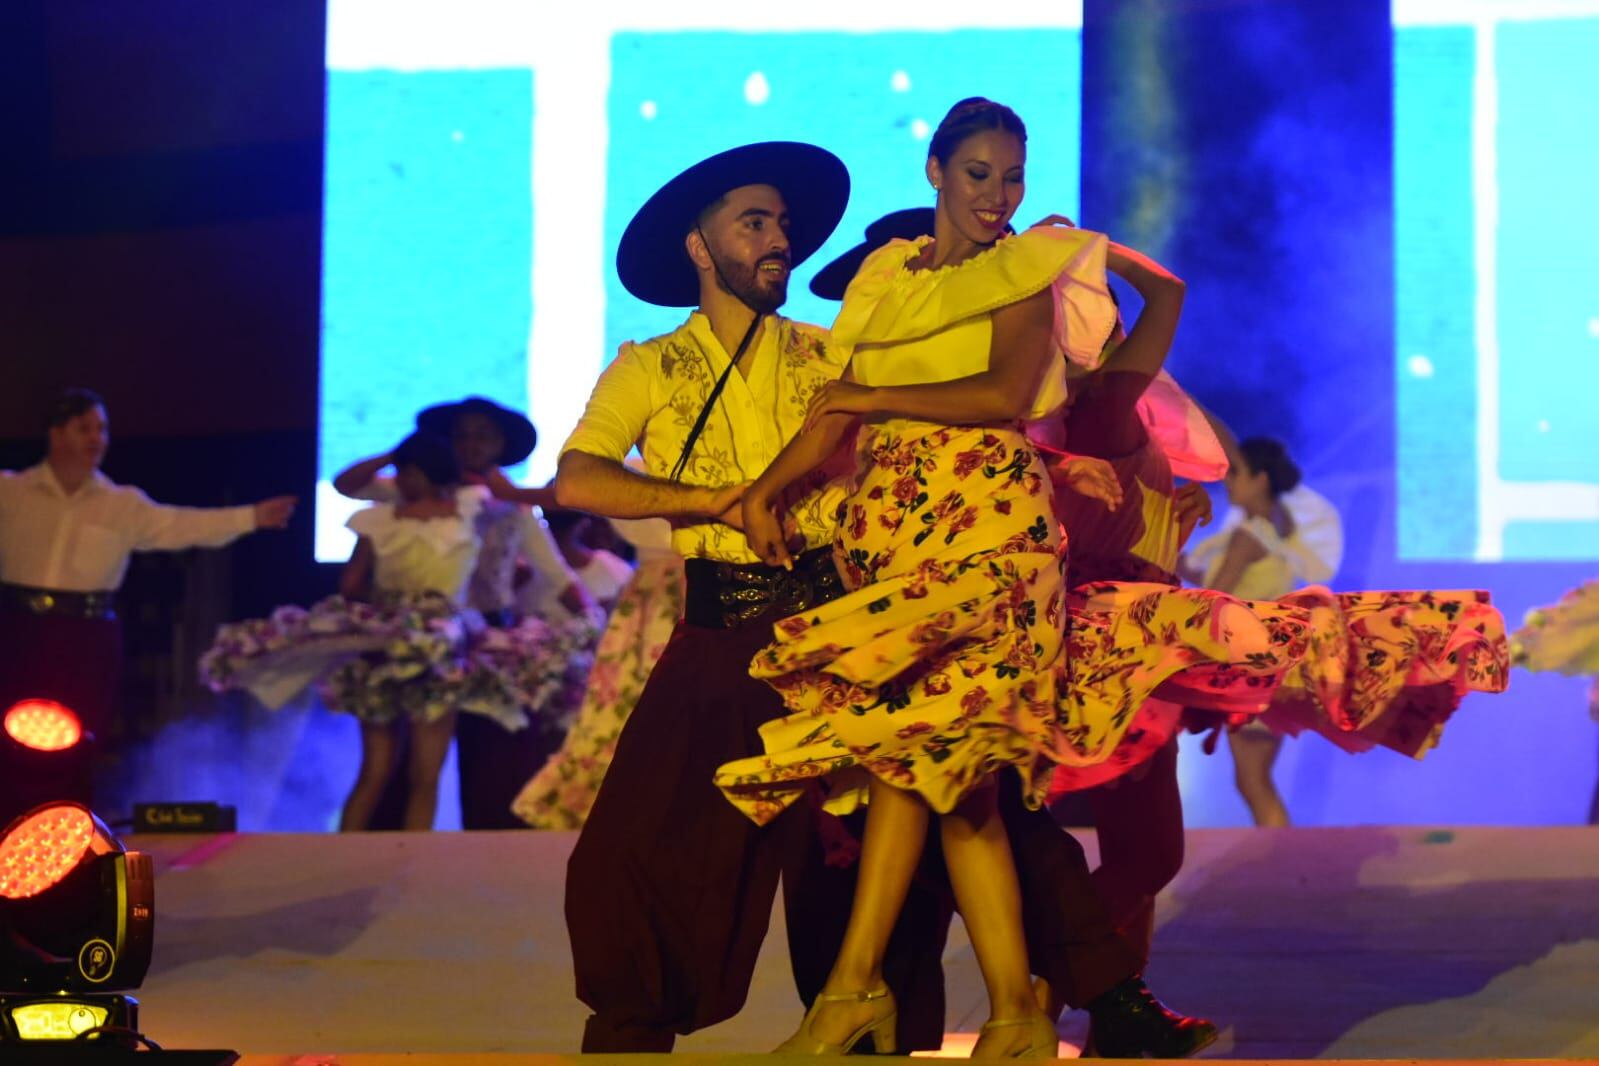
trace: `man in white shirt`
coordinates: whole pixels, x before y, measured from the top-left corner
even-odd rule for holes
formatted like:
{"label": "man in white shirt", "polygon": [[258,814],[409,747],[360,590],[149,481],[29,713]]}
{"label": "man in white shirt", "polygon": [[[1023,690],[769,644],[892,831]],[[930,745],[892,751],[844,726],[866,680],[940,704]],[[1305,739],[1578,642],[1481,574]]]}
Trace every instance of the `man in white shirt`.
{"label": "man in white shirt", "polygon": [[22,698],[57,700],[77,713],[88,732],[103,732],[113,718],[122,654],[122,638],[113,603],[132,552],[222,546],[255,529],[284,528],[293,512],[296,498],[286,495],[243,506],[204,509],[158,505],[137,488],[116,484],[98,470],[109,443],[109,425],[104,403],[91,391],[71,388],[59,398],[48,420],[48,454],[41,464],[16,473],[0,471],[0,713]]}

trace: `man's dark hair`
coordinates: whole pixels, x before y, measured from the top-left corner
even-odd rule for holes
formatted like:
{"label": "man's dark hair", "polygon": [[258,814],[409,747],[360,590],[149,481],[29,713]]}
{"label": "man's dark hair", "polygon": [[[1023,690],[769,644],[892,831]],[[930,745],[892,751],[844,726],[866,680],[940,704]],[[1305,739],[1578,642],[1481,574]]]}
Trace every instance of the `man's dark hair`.
{"label": "man's dark hair", "polygon": [[104,402],[100,395],[89,389],[75,387],[64,390],[57,398],[51,408],[47,420],[47,427],[53,429],[64,425],[73,419],[97,407],[104,407]]}

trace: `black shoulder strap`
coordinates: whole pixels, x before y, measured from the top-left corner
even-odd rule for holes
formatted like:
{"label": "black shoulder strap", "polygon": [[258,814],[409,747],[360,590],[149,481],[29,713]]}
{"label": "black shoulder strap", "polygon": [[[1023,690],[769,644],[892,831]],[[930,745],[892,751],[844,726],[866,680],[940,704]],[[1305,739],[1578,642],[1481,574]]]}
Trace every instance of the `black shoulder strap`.
{"label": "black shoulder strap", "polygon": [[679,481],[686,468],[693,449],[704,429],[712,409],[722,392],[730,375],[734,370],[750,344],[763,316],[757,313],[746,331],[730,361],[711,390],[697,417],[671,473],[670,480]]}

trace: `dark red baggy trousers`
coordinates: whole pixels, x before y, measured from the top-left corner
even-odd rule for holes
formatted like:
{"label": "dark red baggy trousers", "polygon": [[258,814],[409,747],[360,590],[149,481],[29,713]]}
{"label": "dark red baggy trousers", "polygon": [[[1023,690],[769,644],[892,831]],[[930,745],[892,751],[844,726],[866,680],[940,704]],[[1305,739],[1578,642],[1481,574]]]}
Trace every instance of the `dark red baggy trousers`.
{"label": "dark red baggy trousers", "polygon": [[[675,1037],[731,1018],[743,1006],[780,877],[783,881],[791,960],[800,1000],[808,1002],[819,990],[843,940],[856,871],[826,866],[809,807],[799,804],[766,827],[758,827],[730,804],[711,781],[720,764],[761,750],[758,727],[784,711],[776,692],[748,675],[749,660],[772,638],[769,622],[725,630],[679,624],[620,737],[615,757],[568,864],[566,910],[579,998],[592,1009],[582,1044],[585,1052],[669,1051]],[[1032,966],[1079,1006],[1137,970],[1137,953],[1117,934],[1096,894],[1081,849],[1044,811],[1027,811],[1012,780],[1002,792],[1002,805],[1017,857]],[[935,839],[889,944],[884,974],[900,1005],[900,1051],[938,1048],[944,1025],[942,951],[952,909]]]}

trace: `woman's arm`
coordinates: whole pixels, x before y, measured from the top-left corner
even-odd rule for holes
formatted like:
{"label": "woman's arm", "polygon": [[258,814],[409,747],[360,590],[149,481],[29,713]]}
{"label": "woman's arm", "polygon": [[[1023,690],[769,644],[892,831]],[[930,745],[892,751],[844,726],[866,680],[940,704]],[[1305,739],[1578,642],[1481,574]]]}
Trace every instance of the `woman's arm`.
{"label": "woman's arm", "polygon": [[344,496],[355,498],[368,487],[380,472],[392,463],[392,453],[384,453],[379,455],[358,461],[336,475],[332,481],[333,488]]}
{"label": "woman's arm", "polygon": [[989,367],[981,372],[945,382],[912,385],[869,387],[845,380],[828,384],[813,397],[807,416],[807,429],[825,415],[836,413],[865,416],[896,416],[952,425],[1004,422],[1024,417],[1032,406],[1044,376],[1052,364],[1051,339],[1054,309],[1049,289],[999,309],[993,315]]}
{"label": "woman's arm", "polygon": [[1144,305],[1132,330],[1105,362],[1103,369],[1111,371],[1130,371],[1153,376],[1161,370],[1174,339],[1185,296],[1185,283],[1158,263],[1136,251],[1112,242],[1109,246],[1107,264],[1109,269],[1128,282],[1143,297]]}
{"label": "woman's arm", "polygon": [[1217,591],[1233,593],[1248,566],[1264,558],[1267,554],[1266,549],[1255,536],[1243,528],[1234,530],[1229,539],[1221,565],[1209,587]]}
{"label": "woman's arm", "polygon": [[830,414],[810,424],[791,440],[756,481],[745,492],[742,499],[743,528],[751,550],[767,564],[792,569],[792,557],[787,547],[778,510],[778,503],[785,489],[823,464],[833,455],[857,421],[853,415]]}
{"label": "woman's arm", "polygon": [[371,541],[366,537],[359,537],[353,554],[340,573],[339,594],[347,599],[356,600],[366,600],[370,598],[374,566],[374,555]]}

